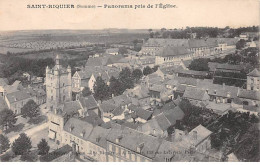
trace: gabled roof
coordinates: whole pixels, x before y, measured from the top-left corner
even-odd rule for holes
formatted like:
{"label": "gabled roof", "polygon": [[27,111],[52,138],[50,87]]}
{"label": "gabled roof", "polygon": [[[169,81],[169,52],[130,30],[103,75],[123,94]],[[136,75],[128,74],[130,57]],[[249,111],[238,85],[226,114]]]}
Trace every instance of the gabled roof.
{"label": "gabled roof", "polygon": [[248,72],[248,76],[256,77],[260,77],[260,73],[258,69],[255,68],[254,70],[249,73]]}
{"label": "gabled roof", "polygon": [[6,96],[9,102],[10,103],[11,103],[27,99],[31,99],[30,98],[32,99],[34,97],[30,92],[23,90],[14,92],[10,93],[7,93]]}
{"label": "gabled roof", "polygon": [[106,148],[106,138],[110,131],[110,129],[106,129],[102,127],[98,126],[94,127],[91,133],[88,138],[88,142],[89,140],[90,142],[95,144],[103,148]]}
{"label": "gabled roof", "polygon": [[65,102],[63,108],[63,112],[67,114],[73,114],[78,113],[79,110],[82,109],[82,108],[79,101],[78,100],[76,101]]}
{"label": "gabled roof", "polygon": [[144,111],[141,107],[136,113],[137,117],[140,117],[141,119],[148,120],[151,118],[153,112],[145,110]]}
{"label": "gabled roof", "polygon": [[247,90],[240,89],[238,92],[238,97],[241,98],[250,99],[260,101],[260,95],[259,91]]}
{"label": "gabled roof", "polygon": [[[145,134],[138,131],[134,130],[130,128],[120,126],[118,127],[114,127],[110,132],[107,137],[107,140],[125,148],[138,153],[138,152],[137,148],[140,147],[141,151],[139,154],[140,154],[151,159],[153,159],[157,150],[158,150],[161,140],[158,138],[148,135]],[[120,139],[118,143],[116,141],[117,137],[118,139],[120,136]],[[149,151],[154,151],[152,152],[147,152]]]}
{"label": "gabled roof", "polygon": [[184,93],[183,97],[185,98],[197,100],[203,100],[206,93],[205,91],[200,89],[191,87],[187,87]]}
{"label": "gabled roof", "polygon": [[94,95],[92,95],[85,97],[80,97],[79,100],[80,104],[81,102],[82,107],[89,109],[93,109],[98,107],[97,103],[94,97],[92,96]]}
{"label": "gabled roof", "polygon": [[64,127],[64,131],[65,131],[78,137],[82,139],[87,140],[89,136],[93,129],[93,126],[89,123],[85,121],[75,118],[71,118],[65,123]]}
{"label": "gabled roof", "polygon": [[[201,142],[203,140],[212,134],[212,132],[203,126],[201,125],[198,126],[194,128],[194,129],[189,132],[189,136],[191,136],[190,140],[191,138],[192,140],[192,141],[195,146]],[[197,135],[197,138],[196,139],[192,138],[193,135],[192,135],[195,131]]]}
{"label": "gabled roof", "polygon": [[163,57],[176,56],[180,56],[188,54],[191,54],[191,52],[184,47],[167,47],[163,49],[161,56]]}
{"label": "gabled roof", "polygon": [[111,112],[118,106],[114,106],[116,105],[110,103],[106,101],[102,102],[102,104],[100,106],[100,107],[103,111],[104,112]]}
{"label": "gabled roof", "polygon": [[191,39],[192,40],[188,40],[189,48],[194,48],[207,47],[208,46],[205,40]]}

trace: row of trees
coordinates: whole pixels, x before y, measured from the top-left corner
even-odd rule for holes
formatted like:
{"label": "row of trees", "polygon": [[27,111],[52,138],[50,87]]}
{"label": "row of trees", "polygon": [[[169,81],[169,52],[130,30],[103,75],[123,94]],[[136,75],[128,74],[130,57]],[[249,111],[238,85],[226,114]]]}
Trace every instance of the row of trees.
{"label": "row of trees", "polygon": [[225,37],[230,38],[238,37],[241,33],[246,32],[258,32],[259,28],[255,26],[249,27],[245,27],[234,29],[229,28],[228,26],[224,28],[210,27],[188,27],[180,29],[170,29],[162,28],[162,29],[158,31],[154,31],[151,29],[148,30],[150,35],[150,38],[165,38],[184,39],[191,38],[191,33],[196,33],[196,38],[202,38],[209,37],[216,38],[217,36],[221,36]]}
{"label": "row of trees", "polygon": [[[148,66],[144,68],[143,71],[140,69],[135,69],[132,71],[128,68],[127,67],[122,70],[119,74],[119,76],[120,77],[116,78],[112,76],[110,79],[108,84],[101,78],[103,77],[98,76],[94,85],[94,95],[95,99],[103,101],[108,99],[111,98],[112,95],[115,96],[121,95],[126,89],[129,89],[134,87],[134,84],[139,82],[139,80],[144,76],[142,75],[147,75],[152,73],[156,71],[159,68],[156,66],[153,68],[151,68]],[[92,94],[91,93],[89,89],[87,87],[86,89],[82,91],[84,97],[85,96]]]}
{"label": "row of trees", "polygon": [[[32,148],[32,144],[31,140],[25,133],[21,133],[19,136],[11,145],[9,139],[5,136],[1,134],[0,137],[0,153],[6,152],[10,147],[12,151],[15,155],[21,155],[21,158],[19,158],[23,161],[33,161],[33,155],[30,153]],[[45,155],[49,153],[50,146],[49,146],[47,141],[45,139],[41,139],[41,141],[37,144],[38,154],[39,155]],[[2,158],[1,157],[2,161],[8,161],[8,159],[10,159],[9,155],[7,154],[5,158],[5,154]]]}
{"label": "row of trees", "polygon": [[[6,108],[1,111],[0,112],[0,128],[1,126],[4,132],[10,128],[14,127],[15,124],[17,120],[16,116],[13,112],[12,110]],[[21,113],[22,117],[27,118],[27,117],[31,119],[36,117],[40,115],[40,110],[38,106],[33,100],[29,100],[21,109]]]}

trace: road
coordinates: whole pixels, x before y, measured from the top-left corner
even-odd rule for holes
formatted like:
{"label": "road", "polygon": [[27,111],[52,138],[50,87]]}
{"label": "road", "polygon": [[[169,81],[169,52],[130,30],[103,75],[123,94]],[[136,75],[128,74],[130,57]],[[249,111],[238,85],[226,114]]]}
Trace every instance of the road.
{"label": "road", "polygon": [[[43,130],[48,128],[48,123],[47,122],[40,125],[34,127],[30,129],[23,131],[23,133],[27,134],[28,137],[30,137],[37,133],[41,131],[43,131]],[[16,138],[17,139],[19,136],[19,134],[17,134],[9,138],[10,144],[14,142]],[[1,157],[4,153],[1,153],[3,154],[0,154]],[[10,151],[10,149],[6,151],[6,152]]]}

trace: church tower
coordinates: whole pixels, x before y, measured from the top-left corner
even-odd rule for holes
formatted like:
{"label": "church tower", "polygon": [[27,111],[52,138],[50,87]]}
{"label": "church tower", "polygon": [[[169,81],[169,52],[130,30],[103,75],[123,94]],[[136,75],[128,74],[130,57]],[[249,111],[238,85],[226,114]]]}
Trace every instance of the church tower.
{"label": "church tower", "polygon": [[52,111],[61,105],[65,102],[73,100],[72,99],[72,92],[71,87],[72,83],[71,78],[71,69],[69,65],[67,68],[63,68],[61,65],[60,61],[60,57],[61,56],[57,55],[55,61],[55,65],[51,70],[47,65],[46,70],[46,92],[47,98],[46,100],[47,104],[47,108]]}

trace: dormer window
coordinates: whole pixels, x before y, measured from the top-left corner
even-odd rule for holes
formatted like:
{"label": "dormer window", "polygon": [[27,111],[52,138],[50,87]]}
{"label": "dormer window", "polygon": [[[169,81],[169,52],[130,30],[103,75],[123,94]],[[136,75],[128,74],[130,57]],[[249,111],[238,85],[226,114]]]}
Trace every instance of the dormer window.
{"label": "dormer window", "polygon": [[142,148],[143,150],[144,144],[145,143],[142,143],[138,145],[137,148],[137,152],[141,153]]}
{"label": "dormer window", "polygon": [[75,127],[71,125],[70,128],[70,132],[72,132],[74,128]]}
{"label": "dormer window", "polygon": [[120,137],[119,135],[116,139],[116,143],[119,143],[122,138],[121,134]]}
{"label": "dormer window", "polygon": [[84,137],[85,133],[84,129],[80,134],[81,137]]}
{"label": "dormer window", "polygon": [[97,137],[96,140],[97,143],[100,141],[101,137]]}

